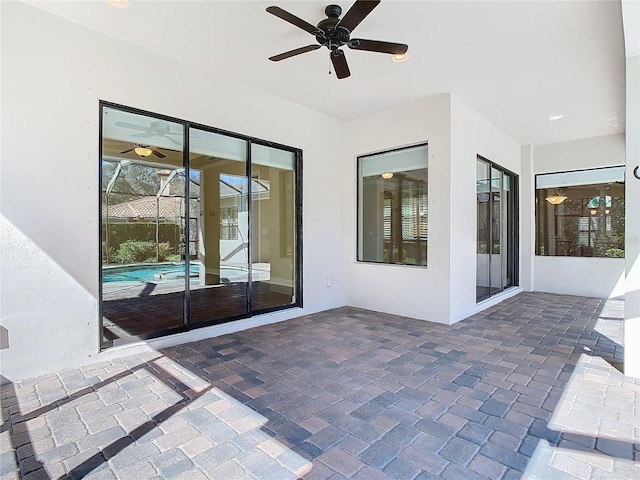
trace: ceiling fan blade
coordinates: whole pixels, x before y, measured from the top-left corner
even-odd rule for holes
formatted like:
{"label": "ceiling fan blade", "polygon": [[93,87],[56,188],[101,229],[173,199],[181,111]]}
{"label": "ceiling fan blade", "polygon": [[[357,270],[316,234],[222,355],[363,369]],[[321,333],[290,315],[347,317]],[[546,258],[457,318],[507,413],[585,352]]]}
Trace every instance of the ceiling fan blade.
{"label": "ceiling fan blade", "polygon": [[406,54],[409,45],[390,42],[362,39],[352,39],[348,45],[352,49],[399,55]]}
{"label": "ceiling fan blade", "polygon": [[134,147],[131,148],[121,152],[119,153],[122,154],[128,153],[134,150],[136,148]]}
{"label": "ceiling fan blade", "polygon": [[294,56],[312,51],[320,48],[322,45],[316,44],[314,45],[310,45],[302,47],[286,52],[270,57],[269,56],[269,60],[274,61],[280,61]]}
{"label": "ceiling fan blade", "polygon": [[331,60],[338,79],[346,78],[350,76],[350,72],[344,52],[338,49],[330,53]]}
{"label": "ceiling fan blade", "polygon": [[116,126],[133,129],[138,130],[145,132],[150,132],[150,127],[147,127],[135,124],[130,123],[126,122],[118,121],[115,124]]}
{"label": "ceiling fan blade", "polygon": [[361,22],[380,2],[380,0],[357,0],[354,4],[344,16],[337,26],[345,27],[351,33]]}
{"label": "ceiling fan blade", "polygon": [[159,158],[164,158],[167,157],[156,149],[152,149],[152,153]]}
{"label": "ceiling fan blade", "polygon": [[156,136],[156,134],[155,133],[147,132],[140,132],[142,133],[134,134],[133,134],[129,136],[141,138],[146,138],[154,136]]}
{"label": "ceiling fan blade", "polygon": [[266,8],[267,12],[288,22],[312,34],[321,33],[319,29],[315,26],[296,16],[286,11],[279,7],[275,6],[271,6]]}

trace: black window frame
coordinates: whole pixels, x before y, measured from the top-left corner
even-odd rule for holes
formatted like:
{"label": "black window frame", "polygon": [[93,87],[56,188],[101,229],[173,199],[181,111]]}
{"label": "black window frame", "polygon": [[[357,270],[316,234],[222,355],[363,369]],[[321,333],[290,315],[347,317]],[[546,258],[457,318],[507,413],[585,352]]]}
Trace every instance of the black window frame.
{"label": "black window frame", "polygon": [[[582,258],[624,258],[624,254],[622,257],[616,257],[604,255],[550,255],[546,253],[540,253],[541,248],[545,242],[541,237],[540,226],[540,201],[538,193],[538,178],[550,175],[575,174],[581,172],[588,172],[600,170],[615,169],[621,168],[625,170],[622,176],[622,184],[625,184],[626,174],[626,166],[622,164],[588,168],[579,168],[568,170],[556,171],[540,173],[534,175],[534,180],[533,189],[535,210],[534,214],[535,228],[535,236],[534,255],[541,257],[559,257]],[[565,187],[553,187],[545,188],[545,190],[554,189],[558,192],[564,188],[569,188],[573,185],[569,185]],[[624,246],[625,229],[623,224],[622,233],[623,231],[623,239],[620,243]],[[622,221],[626,223],[626,212],[621,217]],[[626,207],[626,184],[625,187],[625,195],[622,196]],[[579,216],[587,218],[587,215],[565,215],[568,216]],[[583,186],[593,186],[601,184],[586,184]]]}
{"label": "black window frame", "polygon": [[[489,168],[489,172],[494,169],[510,177],[512,186],[511,209],[508,213],[507,228],[507,259],[508,269],[511,274],[511,280],[510,284],[506,285],[495,291],[491,291],[490,285],[488,295],[478,295],[476,290],[476,304],[480,303],[489,299],[494,296],[503,292],[508,289],[519,286],[519,267],[520,254],[519,231],[520,224],[519,205],[519,175],[492,161],[481,155],[476,155],[476,169],[478,160],[487,163]],[[476,199],[476,257],[478,254],[478,226],[477,222],[478,216],[478,208]],[[489,207],[489,225],[493,224],[492,223],[493,210]],[[477,270],[476,272],[476,287],[477,289]],[[487,253],[491,255],[490,249]],[[493,245],[492,240],[489,245]]]}
{"label": "black window frame", "polygon": [[[419,143],[383,150],[357,156],[356,161],[356,262],[367,264],[392,265],[419,268],[428,268],[429,241],[428,218],[429,189],[430,177],[429,171],[428,142],[424,141]],[[427,233],[425,243],[424,264],[408,263],[400,261],[381,261],[362,259],[360,258],[362,254],[360,245],[361,231],[361,205],[362,199],[360,195],[362,174],[361,170],[362,166],[362,160],[368,157],[376,156],[418,148],[426,147],[427,159],[427,163],[426,167],[427,173],[427,180],[425,184],[427,205],[426,220],[426,229]],[[418,234],[418,241],[420,241],[420,235]]]}
{"label": "black window frame", "polygon": [[[195,330],[279,311],[295,308],[303,308],[303,182],[303,153],[302,149],[255,137],[175,117],[99,99],[98,168],[98,208],[99,216],[97,237],[99,246],[98,265],[98,281],[99,350],[103,350],[113,347]],[[191,128],[239,139],[246,142],[247,154],[247,177],[251,179],[251,146],[254,144],[286,151],[294,154],[294,206],[295,250],[297,254],[294,260],[295,271],[294,294],[294,303],[275,307],[253,310],[250,294],[248,296],[248,309],[246,313],[208,322],[201,322],[191,325],[189,317],[189,274],[185,275],[185,287],[183,309],[183,326],[171,328],[105,341],[103,333],[103,271],[102,260],[103,256],[102,237],[103,220],[102,209],[103,170],[102,165],[103,152],[102,147],[103,117],[104,108],[111,108],[159,120],[181,124],[184,129],[183,162],[186,178],[189,178],[189,132]],[[190,238],[189,222],[185,222],[184,238]],[[188,199],[190,182],[186,182],[186,195]],[[186,262],[185,269],[190,265]]]}

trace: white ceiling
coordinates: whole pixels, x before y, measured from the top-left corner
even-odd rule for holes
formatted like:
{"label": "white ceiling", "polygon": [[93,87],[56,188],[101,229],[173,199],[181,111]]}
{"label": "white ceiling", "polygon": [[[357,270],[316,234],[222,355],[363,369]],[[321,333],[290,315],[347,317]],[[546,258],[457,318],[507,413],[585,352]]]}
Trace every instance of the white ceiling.
{"label": "white ceiling", "polygon": [[[313,24],[324,18],[324,8],[331,1],[154,1],[132,0],[127,8],[116,8],[101,0],[79,2],[35,1],[26,2],[104,33],[184,63],[226,77],[342,120],[350,120],[442,92],[453,92],[521,144],[542,144],[624,132],[624,95],[625,60],[620,1],[407,1],[385,0],[355,29],[354,37],[408,43],[410,59],[404,63],[393,63],[388,55],[345,49],[352,76],[341,81],[328,73],[330,61],[325,48],[279,62],[270,62],[267,57],[315,42],[313,36],[264,11],[268,5],[277,5]],[[342,0],[343,14],[354,0]],[[549,121],[551,114],[564,114],[561,120]]]}

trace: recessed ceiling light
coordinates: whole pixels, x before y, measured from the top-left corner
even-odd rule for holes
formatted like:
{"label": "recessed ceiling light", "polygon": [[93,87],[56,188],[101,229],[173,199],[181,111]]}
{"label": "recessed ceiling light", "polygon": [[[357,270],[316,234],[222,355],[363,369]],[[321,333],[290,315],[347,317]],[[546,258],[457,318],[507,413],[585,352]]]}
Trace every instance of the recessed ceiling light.
{"label": "recessed ceiling light", "polygon": [[121,8],[124,8],[128,6],[129,5],[129,1],[127,0],[106,0],[106,2],[113,6]]}
{"label": "recessed ceiling light", "polygon": [[564,115],[562,114],[554,114],[549,117],[549,120],[553,121],[557,120],[562,119]]}
{"label": "recessed ceiling light", "polygon": [[392,61],[398,63],[404,62],[408,60],[409,56],[409,55],[405,53],[406,54],[393,55],[392,57]]}

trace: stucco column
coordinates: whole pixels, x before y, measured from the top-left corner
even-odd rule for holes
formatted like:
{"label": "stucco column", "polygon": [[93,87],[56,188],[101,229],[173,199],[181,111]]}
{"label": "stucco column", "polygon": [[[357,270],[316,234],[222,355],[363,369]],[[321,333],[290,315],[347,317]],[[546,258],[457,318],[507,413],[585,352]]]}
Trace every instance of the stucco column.
{"label": "stucco column", "polygon": [[625,257],[626,275],[625,290],[625,326],[624,339],[625,343],[624,366],[624,374],[640,378],[640,179],[635,177],[640,174],[640,54],[626,59],[626,172]]}
{"label": "stucco column", "polygon": [[520,199],[520,284],[524,291],[533,291],[535,287],[534,282],[534,266],[535,242],[535,179],[533,165],[534,158],[532,145],[525,145],[521,147],[521,158]]}

